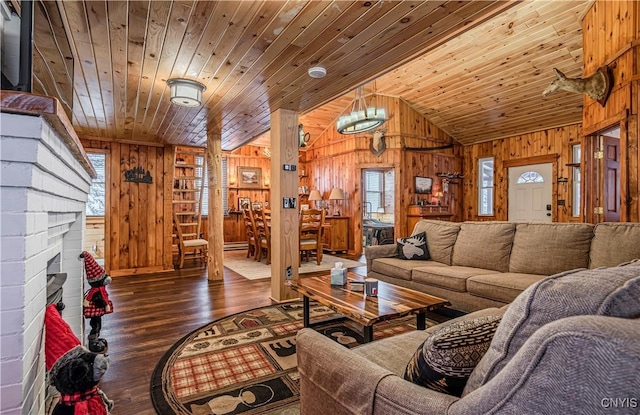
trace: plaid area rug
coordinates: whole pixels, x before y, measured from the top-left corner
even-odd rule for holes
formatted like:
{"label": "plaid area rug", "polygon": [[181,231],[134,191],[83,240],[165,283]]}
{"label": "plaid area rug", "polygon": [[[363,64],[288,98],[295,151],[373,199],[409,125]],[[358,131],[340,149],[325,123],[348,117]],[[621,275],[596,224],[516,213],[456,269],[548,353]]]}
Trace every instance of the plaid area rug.
{"label": "plaid area rug", "polygon": [[[277,414],[286,415],[299,413],[299,379],[297,369],[295,337],[298,330],[302,328],[302,301],[286,304],[274,305],[238,313],[210,323],[187,335],[171,347],[156,366],[151,381],[151,397],[157,413],[162,415],[183,414],[203,415],[208,414]],[[313,302],[310,308],[311,322],[321,322],[315,329],[347,347],[353,347],[363,343],[362,327],[340,316],[328,308]],[[374,339],[380,339],[415,329],[415,317],[409,317],[379,324],[374,327]]]}

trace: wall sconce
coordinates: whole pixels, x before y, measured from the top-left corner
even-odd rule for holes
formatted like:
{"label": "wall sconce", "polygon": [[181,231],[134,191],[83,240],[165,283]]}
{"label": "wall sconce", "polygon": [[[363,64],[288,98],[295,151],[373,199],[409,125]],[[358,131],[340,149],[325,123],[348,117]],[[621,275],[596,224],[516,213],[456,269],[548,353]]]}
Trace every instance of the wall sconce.
{"label": "wall sconce", "polygon": [[[330,200],[338,201],[339,200],[344,200],[345,196],[343,190],[339,188],[333,188],[330,194],[329,199]],[[340,211],[338,207],[337,202],[335,202],[334,209],[334,216],[340,216]]]}
{"label": "wall sconce", "polygon": [[202,92],[206,89],[205,85],[193,80],[173,78],[166,81],[170,89],[171,102],[177,105],[188,107],[196,107],[201,105],[202,99]]}

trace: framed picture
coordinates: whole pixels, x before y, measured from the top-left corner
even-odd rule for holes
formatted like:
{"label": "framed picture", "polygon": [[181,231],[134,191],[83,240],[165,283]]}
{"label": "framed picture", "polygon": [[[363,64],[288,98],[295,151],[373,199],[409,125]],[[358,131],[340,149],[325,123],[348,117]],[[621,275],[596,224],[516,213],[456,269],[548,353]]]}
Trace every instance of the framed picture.
{"label": "framed picture", "polygon": [[239,210],[248,209],[250,209],[251,205],[251,203],[250,198],[240,197],[238,199],[238,206]]}
{"label": "framed picture", "polygon": [[262,203],[260,202],[255,202],[253,203],[252,204],[252,210],[261,210],[262,208]]}
{"label": "framed picture", "polygon": [[238,166],[238,175],[239,187],[262,187],[261,176],[261,168],[257,167],[244,167]]}
{"label": "framed picture", "polygon": [[433,179],[429,177],[420,177],[416,176],[415,179],[415,193],[418,194],[431,194],[432,192]]}

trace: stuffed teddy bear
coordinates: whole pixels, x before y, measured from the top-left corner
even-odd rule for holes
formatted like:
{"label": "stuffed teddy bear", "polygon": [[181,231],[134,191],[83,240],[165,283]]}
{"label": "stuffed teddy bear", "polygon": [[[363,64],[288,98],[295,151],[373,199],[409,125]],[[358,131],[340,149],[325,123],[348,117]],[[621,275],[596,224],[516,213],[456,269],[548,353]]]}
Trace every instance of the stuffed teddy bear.
{"label": "stuffed teddy bear", "polygon": [[55,305],[49,305],[45,312],[45,365],[48,372],[49,381],[60,394],[58,400],[53,408],[52,415],[108,415],[113,407],[113,403],[97,386],[109,366],[108,358],[102,354],[92,352],[82,346],[68,325],[61,317]]}
{"label": "stuffed teddy bear", "polygon": [[110,284],[112,280],[107,274],[105,270],[97,263],[90,253],[84,251],[80,254],[80,258],[84,260],[84,265],[87,281],[91,287],[84,296],[83,309],[84,317],[90,320],[91,331],[88,337],[90,349],[99,337],[102,323],[102,316],[113,312],[113,305],[108,296],[106,285]]}

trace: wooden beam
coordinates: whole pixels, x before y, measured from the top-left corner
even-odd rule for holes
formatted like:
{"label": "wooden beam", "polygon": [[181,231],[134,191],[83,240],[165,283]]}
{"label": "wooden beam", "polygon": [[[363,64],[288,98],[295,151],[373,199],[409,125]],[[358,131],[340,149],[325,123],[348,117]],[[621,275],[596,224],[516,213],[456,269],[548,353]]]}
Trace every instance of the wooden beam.
{"label": "wooden beam", "polygon": [[513,167],[517,167],[521,166],[538,164],[551,163],[555,163],[559,156],[559,154],[555,153],[554,154],[526,157],[517,159],[505,160],[503,163],[503,168],[507,169]]}
{"label": "wooden beam", "polygon": [[207,269],[208,281],[223,280],[224,228],[224,217],[222,195],[222,161],[221,136],[220,131],[214,132],[208,130],[207,135],[206,160],[208,177],[209,197],[208,204],[209,208],[208,219],[208,237],[209,247],[207,263]]}
{"label": "wooden beam", "polygon": [[272,213],[271,242],[272,257],[271,270],[271,299],[280,303],[298,297],[297,293],[285,286],[287,269],[289,271],[292,279],[298,279],[299,253],[299,230],[298,208],[283,208],[283,198],[294,198],[299,203],[297,190],[298,186],[298,171],[284,171],[283,164],[297,165],[299,152],[298,145],[298,113],[291,110],[280,109],[271,113],[271,206]]}

